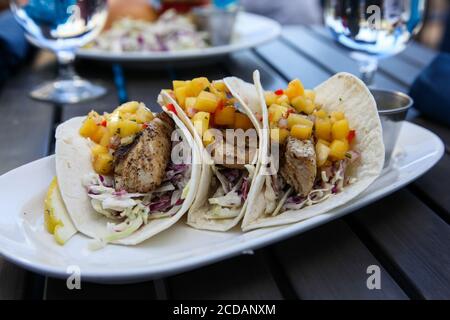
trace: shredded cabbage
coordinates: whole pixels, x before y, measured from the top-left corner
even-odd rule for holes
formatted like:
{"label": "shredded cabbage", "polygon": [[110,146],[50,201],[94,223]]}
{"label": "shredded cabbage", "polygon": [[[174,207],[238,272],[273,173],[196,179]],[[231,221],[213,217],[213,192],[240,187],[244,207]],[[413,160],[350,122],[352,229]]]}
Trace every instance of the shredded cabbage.
{"label": "shredded cabbage", "polygon": [[104,32],[92,43],[88,47],[105,51],[120,52],[143,52],[156,51],[160,52],[167,51],[174,51],[190,49],[198,49],[208,47],[207,41],[208,35],[206,32],[197,31],[196,27],[188,17],[177,14],[175,10],[168,10],[155,22],[149,22],[126,18],[117,21],[113,24],[112,28]]}
{"label": "shredded cabbage", "polygon": [[275,216],[287,210],[299,210],[305,207],[314,205],[322,202],[343,191],[344,187],[357,182],[356,178],[350,178],[346,177],[346,172],[347,166],[357,160],[361,156],[356,152],[352,150],[346,158],[346,159],[339,161],[328,167],[322,168],[319,174],[318,174],[313,188],[307,196],[303,197],[296,195],[291,196],[292,190],[290,187],[285,193],[277,187],[278,180],[266,181],[266,187],[265,196],[267,203],[271,205],[273,201],[273,195],[276,194],[276,199],[280,199],[277,208],[272,212],[266,209],[266,213]]}
{"label": "shredded cabbage", "polygon": [[108,218],[116,221],[116,223],[108,223],[107,226],[111,234],[98,242],[93,244],[92,248],[96,249],[100,248],[109,242],[127,237],[151,220],[165,218],[173,216],[181,207],[188,193],[191,170],[191,166],[186,164],[180,164],[176,165],[170,162],[167,167],[164,183],[151,193],[144,194],[140,193],[129,193],[124,190],[116,190],[113,188],[114,182],[113,178],[94,174],[89,174],[82,178],[83,183],[91,200],[91,205],[96,212]]}
{"label": "shredded cabbage", "polygon": [[241,210],[240,208],[224,208],[219,205],[214,205],[207,214],[205,218],[212,220],[219,220],[232,219],[238,217],[239,214]]}

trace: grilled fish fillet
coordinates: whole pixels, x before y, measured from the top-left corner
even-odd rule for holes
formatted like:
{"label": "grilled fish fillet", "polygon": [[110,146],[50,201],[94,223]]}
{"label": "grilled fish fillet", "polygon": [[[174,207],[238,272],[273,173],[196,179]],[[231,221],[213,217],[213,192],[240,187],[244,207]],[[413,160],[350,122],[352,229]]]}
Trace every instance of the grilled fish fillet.
{"label": "grilled fish fillet", "polygon": [[313,188],[316,176],[317,169],[316,166],[316,155],[314,145],[311,140],[299,140],[293,137],[289,137],[285,148],[284,157],[282,160],[280,171],[282,176],[291,187],[295,190],[298,195],[307,196]]}
{"label": "grilled fish fillet", "polygon": [[167,165],[170,159],[171,151],[171,135],[174,128],[174,121],[166,114],[162,113],[148,124],[148,127],[135,137],[132,143],[119,147],[114,154],[114,178],[116,190],[125,190],[130,193],[146,193],[154,191],[162,182],[165,175]]}
{"label": "grilled fish fillet", "polygon": [[231,169],[245,169],[245,165],[251,164],[257,152],[257,147],[250,145],[251,143],[246,139],[245,143],[242,147],[238,145],[236,141],[227,141],[225,132],[223,135],[223,140],[218,142],[213,151],[213,156],[215,164],[221,165],[224,167]]}

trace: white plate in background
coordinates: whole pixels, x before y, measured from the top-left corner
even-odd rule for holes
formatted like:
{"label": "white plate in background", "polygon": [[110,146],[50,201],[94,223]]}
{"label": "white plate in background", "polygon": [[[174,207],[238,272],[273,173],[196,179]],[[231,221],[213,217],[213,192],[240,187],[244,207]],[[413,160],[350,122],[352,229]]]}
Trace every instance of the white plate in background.
{"label": "white plate in background", "polygon": [[124,62],[173,62],[191,60],[197,60],[218,57],[228,54],[260,45],[276,38],[281,34],[281,27],[279,23],[271,19],[259,15],[242,12],[237,15],[232,42],[226,45],[197,49],[178,51],[154,52],[111,52],[89,48],[83,48],[78,51],[77,56],[81,58],[85,58],[105,61]]}

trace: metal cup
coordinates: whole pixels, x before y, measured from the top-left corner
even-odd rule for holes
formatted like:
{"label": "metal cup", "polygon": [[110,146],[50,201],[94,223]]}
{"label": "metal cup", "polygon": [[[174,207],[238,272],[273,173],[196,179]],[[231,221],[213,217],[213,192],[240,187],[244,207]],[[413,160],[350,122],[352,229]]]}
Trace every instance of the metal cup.
{"label": "metal cup", "polygon": [[239,10],[239,6],[233,6],[225,8],[219,8],[211,6],[207,6],[205,7],[197,7],[192,10],[194,20],[200,30],[208,32],[212,46],[217,46],[229,44],[231,41],[237,14]]}
{"label": "metal cup", "polygon": [[371,91],[376,101],[379,114],[383,130],[383,138],[385,146],[385,167],[389,166],[399,135],[403,122],[406,118],[408,111],[414,103],[413,99],[407,95],[403,93],[389,90],[371,89]]}

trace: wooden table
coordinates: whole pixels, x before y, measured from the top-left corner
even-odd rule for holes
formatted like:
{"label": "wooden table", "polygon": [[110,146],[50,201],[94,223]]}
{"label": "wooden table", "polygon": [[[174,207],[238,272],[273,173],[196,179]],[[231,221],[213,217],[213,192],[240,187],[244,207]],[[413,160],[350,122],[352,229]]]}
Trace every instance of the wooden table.
{"label": "wooden table", "polygon": [[[381,299],[450,299],[450,195],[448,191],[450,176],[450,130],[440,125],[419,117],[412,120],[434,131],[446,144],[446,154],[434,169],[404,189],[348,216],[285,241],[257,251],[252,255],[241,256],[193,271],[160,280],[131,285],[111,286],[83,283],[81,291],[68,291],[64,281],[42,277],[23,270],[0,259],[0,298],[65,299],[89,298],[198,299]],[[67,106],[53,106],[32,101],[26,96],[31,87],[54,76],[54,64],[43,66],[39,61],[25,67],[1,89],[0,97],[0,173],[52,153],[54,128],[57,124],[74,116],[83,115],[93,108],[100,111],[112,111],[119,103],[119,98],[140,100],[157,109],[156,98],[161,88],[168,88],[172,79],[190,79],[197,76],[206,76],[214,80],[233,74],[251,82],[253,69],[260,69],[265,89],[284,88],[289,79],[300,77],[307,87],[313,87],[337,72],[345,71],[357,74],[357,68],[346,50],[333,42],[324,28],[287,27],[280,39],[254,49],[235,54],[214,64],[189,68],[167,68],[155,71],[142,69],[123,69],[125,84],[115,81],[113,75],[120,76],[121,69],[95,62],[83,62],[78,65],[79,72],[89,79],[102,81],[110,90],[109,95],[98,101]],[[405,92],[419,73],[434,57],[436,53],[413,43],[408,49],[396,57],[382,61],[376,79],[376,86]],[[366,269],[374,264],[381,268],[382,290],[367,290],[366,283],[368,276]]]}

